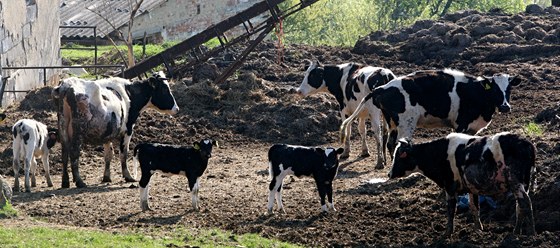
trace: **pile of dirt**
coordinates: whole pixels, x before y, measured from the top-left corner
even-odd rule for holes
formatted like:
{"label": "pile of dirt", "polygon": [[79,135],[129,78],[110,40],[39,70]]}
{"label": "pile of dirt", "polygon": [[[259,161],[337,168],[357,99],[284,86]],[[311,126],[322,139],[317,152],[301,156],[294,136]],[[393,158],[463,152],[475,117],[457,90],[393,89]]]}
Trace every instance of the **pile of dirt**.
{"label": "pile of dirt", "polygon": [[482,13],[472,10],[462,11],[445,15],[441,20],[424,20],[418,21],[410,27],[392,32],[379,31],[359,40],[352,51],[359,54],[376,54],[380,56],[393,58],[421,65],[426,63],[426,60],[435,60],[446,66],[457,60],[466,60],[474,64],[481,62],[504,62],[520,58],[524,61],[560,53],[560,27],[557,20],[560,16],[560,12],[557,8],[551,7],[543,9],[535,5],[530,5],[526,12],[513,15],[508,15],[497,9],[489,13]]}

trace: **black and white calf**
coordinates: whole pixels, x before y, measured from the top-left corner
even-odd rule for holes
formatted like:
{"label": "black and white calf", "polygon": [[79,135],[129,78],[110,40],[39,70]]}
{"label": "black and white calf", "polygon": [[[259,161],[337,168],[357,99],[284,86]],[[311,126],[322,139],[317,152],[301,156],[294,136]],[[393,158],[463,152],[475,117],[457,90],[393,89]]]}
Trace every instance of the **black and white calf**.
{"label": "black and white calf", "polygon": [[[15,181],[14,184],[14,191],[19,192],[19,172],[21,160],[24,160],[25,186],[25,192],[31,192],[31,187],[36,187],[36,179],[35,175],[37,164],[35,157],[41,157],[45,172],[45,178],[49,187],[53,187],[49,172],[49,163],[48,159],[49,149],[53,147],[58,141],[58,135],[57,131],[53,129],[49,131],[46,125],[37,121],[30,119],[22,119],[15,123],[12,129],[13,137],[13,168]],[[30,170],[31,172],[31,185],[30,182]]]}
{"label": "black and white calf", "polygon": [[516,221],[514,230],[515,234],[521,233],[522,225],[526,224],[525,232],[530,235],[535,233],[532,204],[528,194],[532,174],[535,169],[535,148],[531,142],[517,135],[509,133],[501,133],[491,136],[473,136],[457,133],[453,133],[444,138],[425,143],[413,145],[408,140],[400,139],[395,151],[392,168],[389,174],[389,179],[407,176],[414,172],[419,172],[434,181],[437,185],[445,190],[447,197],[447,215],[448,221],[445,235],[449,236],[453,231],[453,224],[458,194],[469,193],[470,208],[473,215],[477,229],[482,230],[479,213],[478,195],[501,196],[511,191],[516,200]]}
{"label": "black and white calf", "polygon": [[78,78],[72,78],[64,79],[59,86],[53,89],[52,96],[57,99],[58,109],[58,122],[62,144],[62,161],[63,165],[62,188],[69,188],[68,161],[70,157],[73,178],[77,187],[86,187],[79,174],[79,160],[81,144],[84,142],[95,145],[103,145],[104,151],[105,168],[102,182],[111,182],[110,165],[113,155],[112,143],[118,143],[119,153],[123,177],[127,181],[131,182],[135,181],[130,175],[126,162],[128,154],[129,145],[133,132],[133,128],[137,119],[143,110],[150,108],[154,109],[161,113],[174,114],[179,110],[167,80],[162,71],[145,80],[132,82],[122,78],[110,78],[91,81]]}
{"label": "black and white calf", "polygon": [[[341,117],[342,121],[348,118],[356,109],[360,101],[370,93],[374,88],[385,84],[396,77],[391,70],[385,68],[368,66],[357,63],[349,63],[337,65],[322,65],[318,62],[310,62],[303,80],[297,91],[303,97],[320,92],[328,92],[335,96],[339,104]],[[381,122],[382,120],[380,109],[376,108],[370,108],[370,109],[358,112],[358,129],[361,136],[362,149],[361,156],[369,156],[369,150],[366,141],[366,120],[370,119],[377,146],[377,154],[378,158],[376,168],[383,168],[385,163],[385,154],[384,143],[382,146],[383,135]],[[344,147],[345,151],[340,157],[345,158],[349,157],[350,149],[350,142],[347,140]],[[351,133],[350,126],[347,133]]]}
{"label": "black and white calf", "polygon": [[367,109],[380,108],[389,127],[390,135],[388,143],[389,150],[392,152],[397,140],[404,138],[411,138],[416,127],[432,128],[439,127],[451,127],[457,132],[474,135],[489,125],[496,109],[500,112],[509,112],[511,108],[509,103],[511,87],[519,84],[521,79],[505,74],[496,74],[492,77],[475,77],[456,70],[445,69],[420,71],[395,79],[385,85],[377,88],[362,100],[357,109],[341,126],[341,141],[345,141],[348,136],[348,123],[352,121],[364,107]]}
{"label": "black and white calf", "polygon": [[200,207],[198,194],[200,187],[200,178],[208,166],[208,161],[211,156],[213,146],[217,146],[217,142],[209,139],[206,139],[199,142],[195,142],[192,147],[179,146],[162,144],[150,144],[146,143],[137,145],[134,149],[134,162],[136,169],[139,162],[141,170],[141,177],[139,182],[140,190],[140,202],[142,211],[150,210],[148,202],[150,180],[153,174],[157,172],[178,175],[186,175],[191,193],[193,207],[198,211]]}
{"label": "black and white calf", "polygon": [[[322,211],[326,212],[330,210],[336,211],[333,201],[332,196],[333,189],[332,184],[337,172],[339,163],[338,156],[343,153],[344,148],[320,148],[296,146],[281,144],[276,144],[271,147],[268,152],[269,166],[269,172],[272,180],[269,186],[268,213],[271,214],[274,204],[274,200],[276,199],[279,211],[284,212],[282,200],[282,186],[283,180],[287,175],[304,176],[309,176],[314,178],[318,189],[321,203]],[[325,204],[325,197],[328,197],[328,203]]]}

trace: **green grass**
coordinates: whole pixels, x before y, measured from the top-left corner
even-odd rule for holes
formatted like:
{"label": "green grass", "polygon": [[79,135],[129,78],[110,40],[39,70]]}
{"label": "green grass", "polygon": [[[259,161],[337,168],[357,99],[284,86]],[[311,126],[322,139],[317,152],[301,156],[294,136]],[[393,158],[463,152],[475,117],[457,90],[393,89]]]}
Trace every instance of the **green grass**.
{"label": "green grass", "polygon": [[5,206],[3,206],[0,210],[0,219],[2,218],[9,217],[13,217],[18,215],[17,209],[16,211],[12,206],[10,202],[7,202]]}
{"label": "green grass", "polygon": [[118,233],[112,232],[54,228],[43,227],[15,228],[7,227],[9,228],[0,228],[0,244],[4,247],[32,247],[36,248],[49,247],[181,247],[188,246],[213,247],[298,247],[292,244],[281,242],[276,240],[266,239],[255,234],[236,235],[229,232],[219,230],[189,231],[185,229],[177,229],[172,233],[160,233],[156,236],[150,236],[137,233]]}
{"label": "green grass", "polygon": [[533,122],[529,122],[525,127],[525,132],[530,136],[542,136],[544,131],[543,130],[541,126]]}
{"label": "green grass", "polygon": [[[61,49],[61,56],[66,59],[73,61],[88,60],[93,60],[94,54],[94,50],[83,50],[71,49],[74,48],[93,48],[93,46],[89,46],[77,45],[67,45],[63,47],[66,49]],[[177,41],[169,41],[171,42],[166,42],[160,45],[156,44],[146,44],[146,57],[149,57],[159,53],[172,46],[178,43]],[[109,45],[105,45],[103,46],[98,46],[98,57],[102,57],[108,53],[113,54],[117,53],[115,46]],[[133,48],[136,59],[139,60],[142,55],[142,45],[134,45]],[[116,47],[126,56],[127,49],[125,45],[120,45]]]}

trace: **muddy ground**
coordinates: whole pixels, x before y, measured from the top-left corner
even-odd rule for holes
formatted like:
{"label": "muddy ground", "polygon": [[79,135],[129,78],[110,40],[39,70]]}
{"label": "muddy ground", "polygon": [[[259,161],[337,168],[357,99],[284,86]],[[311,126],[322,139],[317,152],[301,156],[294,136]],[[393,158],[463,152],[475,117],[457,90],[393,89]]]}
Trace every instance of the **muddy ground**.
{"label": "muddy ground", "polygon": [[[296,45],[284,47],[284,63],[278,64],[277,49],[274,43],[263,43],[251,55],[240,71],[224,83],[217,85],[190,76],[175,81],[172,87],[181,111],[172,118],[150,110],[140,115],[130,147],[141,142],[160,142],[187,145],[202,138],[211,137],[219,140],[222,148],[216,149],[201,183],[202,212],[193,212],[185,177],[157,176],[153,179],[150,202],[155,211],[140,212],[137,184],[123,182],[116,155],[113,161],[112,183],[100,183],[103,171],[102,147],[84,145],[79,168],[88,188],[61,189],[60,145],[52,149],[50,174],[54,176],[55,187],[48,188],[43,176],[38,176],[38,187],[31,193],[18,193],[12,202],[23,216],[58,225],[94,228],[115,231],[137,231],[147,233],[157,230],[212,228],[230,230],[236,233],[257,233],[263,236],[308,246],[363,246],[552,247],[560,242],[560,164],[559,155],[560,91],[558,67],[560,60],[560,9],[535,9],[515,15],[507,15],[497,11],[486,13],[467,11],[448,15],[437,21],[420,21],[408,28],[393,32],[376,32],[358,41],[354,48],[312,47]],[[287,178],[283,196],[287,214],[265,215],[269,181],[266,153],[271,144],[276,143],[322,146],[337,146],[337,131],[340,121],[334,96],[320,94],[301,99],[294,93],[303,76],[303,59],[316,59],[328,65],[353,61],[389,68],[401,76],[419,69],[454,68],[476,75],[491,75],[500,71],[520,76],[524,83],[512,91],[512,113],[496,114],[485,134],[508,131],[526,135],[538,148],[537,186],[531,192],[536,223],[537,236],[513,236],[514,209],[511,198],[498,199],[498,209],[483,208],[484,231],[475,231],[469,214],[463,212],[456,215],[455,232],[449,240],[439,241],[446,223],[444,198],[435,184],[421,176],[372,184],[367,181],[376,178],[385,179],[388,169],[374,170],[375,157],[358,158],[357,134],[353,136],[353,150],[350,159],[342,162],[336,181],[334,195],[337,212],[325,215],[320,213],[319,199],[312,178]],[[50,86],[30,93],[22,102],[7,109],[8,118],[0,127],[0,136],[4,141],[0,147],[0,173],[13,183],[10,128],[19,118],[34,118],[52,126],[57,123],[53,102],[49,98]],[[414,140],[423,141],[446,135],[450,129],[417,130]],[[221,71],[230,63],[220,56],[210,61]],[[528,131],[527,126],[532,121],[541,127],[542,133]],[[15,222],[19,219],[3,219],[4,223]],[[373,140],[370,136],[369,143],[374,155]]]}

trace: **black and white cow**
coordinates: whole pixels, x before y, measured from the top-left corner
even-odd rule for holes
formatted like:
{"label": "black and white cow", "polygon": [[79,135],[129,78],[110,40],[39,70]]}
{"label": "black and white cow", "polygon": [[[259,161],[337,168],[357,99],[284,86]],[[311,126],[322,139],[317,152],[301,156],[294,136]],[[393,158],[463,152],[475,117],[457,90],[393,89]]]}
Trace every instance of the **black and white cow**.
{"label": "black and white cow", "polygon": [[[14,191],[19,193],[19,172],[21,160],[24,160],[25,186],[25,192],[31,192],[31,187],[36,187],[36,179],[35,175],[37,164],[35,157],[41,157],[45,172],[45,176],[48,187],[53,187],[49,172],[49,164],[48,157],[49,151],[58,141],[58,132],[54,129],[48,129],[46,125],[37,121],[30,119],[22,119],[15,123],[12,129],[13,137],[13,168],[15,181],[14,184]],[[31,173],[31,185],[30,182],[30,171]]]}
{"label": "black and white cow", "polygon": [[392,168],[388,175],[390,179],[408,176],[412,173],[418,172],[434,181],[437,185],[445,190],[447,197],[447,215],[448,221],[445,236],[448,237],[453,231],[453,224],[458,194],[469,193],[470,210],[473,214],[476,228],[482,230],[479,213],[478,195],[502,196],[511,191],[516,200],[516,220],[514,233],[519,234],[524,223],[528,225],[524,231],[528,234],[534,234],[535,230],[532,209],[532,204],[528,194],[532,174],[535,169],[535,148],[531,142],[517,135],[509,133],[501,133],[491,136],[474,136],[458,133],[453,133],[444,138],[421,144],[412,145],[408,139],[400,139],[395,151]]}
{"label": "black and white cow", "polygon": [[[318,62],[310,62],[310,64],[305,73],[305,76],[297,91],[300,95],[305,96],[320,92],[328,92],[334,95],[339,104],[341,118],[343,121],[354,112],[360,101],[370,93],[374,88],[385,84],[396,77],[391,70],[379,67],[366,66],[358,63],[349,63],[337,65],[322,65]],[[361,136],[362,149],[361,156],[365,157],[369,155],[369,151],[366,141],[366,120],[370,119],[377,145],[377,152],[378,158],[376,168],[383,168],[385,163],[385,152],[384,145],[381,145],[383,132],[381,123],[382,119],[380,110],[377,108],[371,108],[366,111],[359,111],[358,120],[359,120],[358,129]],[[345,158],[349,157],[350,149],[350,141],[347,140],[344,147],[345,151],[340,157]],[[351,127],[348,127],[348,132],[350,135]]]}
{"label": "black and white cow", "polygon": [[141,177],[139,182],[140,194],[140,203],[142,211],[150,210],[148,201],[149,195],[150,180],[153,174],[157,172],[178,175],[186,175],[191,193],[192,203],[195,210],[199,210],[200,206],[198,193],[200,188],[200,178],[206,169],[214,146],[218,147],[217,142],[210,139],[206,139],[199,142],[195,142],[192,147],[188,147],[162,144],[152,144],[146,143],[137,145],[134,149],[134,160],[135,168],[139,163],[141,170]]}
{"label": "black and white cow", "polygon": [[145,80],[133,82],[120,78],[111,78],[92,81],[76,78],[70,78],[63,80],[59,86],[54,89],[52,93],[58,104],[58,122],[62,144],[62,159],[63,167],[62,188],[69,188],[69,179],[67,167],[69,157],[71,161],[72,175],[77,187],[85,187],[78,170],[80,150],[82,142],[96,145],[103,144],[105,165],[103,182],[110,182],[110,164],[113,154],[112,143],[116,142],[119,146],[119,152],[123,176],[125,180],[131,182],[136,181],[130,175],[126,163],[130,141],[134,125],[141,112],[145,109],[152,108],[162,113],[173,114],[177,113],[179,109],[171,92],[170,87],[164,74],[161,72]]}
{"label": "black and white cow", "polygon": [[[296,146],[281,144],[275,144],[270,148],[268,153],[269,165],[269,171],[271,178],[271,182],[269,186],[268,213],[271,214],[274,204],[274,200],[276,199],[279,211],[284,212],[282,200],[282,185],[284,177],[288,175],[294,175],[298,177],[305,176],[314,177],[320,197],[321,206],[323,212],[328,212],[328,210],[336,211],[333,201],[332,196],[333,189],[332,184],[337,172],[339,164],[338,156],[344,152],[343,148],[336,149],[329,147],[324,149],[322,148]],[[325,204],[325,197],[328,197],[328,203]]]}
{"label": "black and white cow", "polygon": [[511,108],[509,103],[511,87],[519,84],[521,79],[505,74],[496,74],[492,77],[477,77],[454,70],[447,69],[443,70],[431,70],[419,71],[393,80],[385,85],[377,88],[370,94],[364,98],[357,108],[356,112],[341,125],[341,141],[345,141],[349,134],[347,131],[349,124],[365,106],[366,109],[380,108],[389,127],[390,134],[388,146],[391,153],[397,140],[403,138],[412,136],[416,127],[432,128],[439,127],[451,127],[457,132],[471,134],[475,134],[489,125],[496,108],[500,112],[509,112]]}

